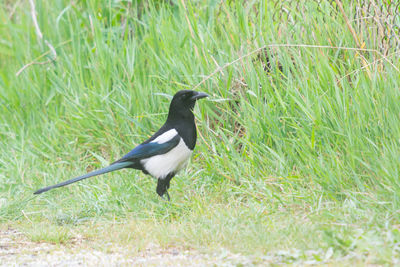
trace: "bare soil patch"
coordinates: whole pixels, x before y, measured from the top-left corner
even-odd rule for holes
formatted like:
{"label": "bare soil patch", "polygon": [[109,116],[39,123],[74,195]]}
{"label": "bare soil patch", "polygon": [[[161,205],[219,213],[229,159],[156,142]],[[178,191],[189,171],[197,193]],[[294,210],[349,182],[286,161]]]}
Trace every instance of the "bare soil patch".
{"label": "bare soil patch", "polygon": [[198,251],[173,248],[167,249],[162,249],[155,245],[149,245],[145,250],[137,251],[131,248],[122,247],[117,244],[102,244],[98,242],[86,240],[76,237],[66,244],[55,244],[43,242],[32,242],[21,232],[11,228],[0,230],[0,262],[1,266],[211,266],[215,265],[218,266],[257,265],[263,263],[267,263],[267,259],[252,259],[248,257],[223,251],[213,254],[205,254]]}

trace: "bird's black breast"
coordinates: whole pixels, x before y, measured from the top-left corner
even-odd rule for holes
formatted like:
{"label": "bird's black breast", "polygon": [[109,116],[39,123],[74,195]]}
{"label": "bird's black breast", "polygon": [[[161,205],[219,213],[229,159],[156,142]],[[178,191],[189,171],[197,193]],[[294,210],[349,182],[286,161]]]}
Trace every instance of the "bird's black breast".
{"label": "bird's black breast", "polygon": [[174,128],[176,129],[178,133],[181,137],[185,143],[187,147],[191,150],[193,150],[196,144],[197,136],[196,127],[194,121],[190,122],[192,123],[186,122],[188,123],[183,122],[177,123]]}

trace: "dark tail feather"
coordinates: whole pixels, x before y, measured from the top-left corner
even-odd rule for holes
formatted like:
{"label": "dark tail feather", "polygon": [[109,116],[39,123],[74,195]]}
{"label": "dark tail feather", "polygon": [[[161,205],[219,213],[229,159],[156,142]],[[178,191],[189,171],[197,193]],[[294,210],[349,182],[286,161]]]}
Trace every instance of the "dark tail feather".
{"label": "dark tail feather", "polygon": [[106,173],[124,168],[132,164],[131,162],[123,162],[119,163],[115,163],[109,166],[99,170],[94,171],[84,175],[71,179],[55,185],[49,186],[38,190],[33,194],[40,194],[49,190],[60,187],[68,185],[87,178]]}

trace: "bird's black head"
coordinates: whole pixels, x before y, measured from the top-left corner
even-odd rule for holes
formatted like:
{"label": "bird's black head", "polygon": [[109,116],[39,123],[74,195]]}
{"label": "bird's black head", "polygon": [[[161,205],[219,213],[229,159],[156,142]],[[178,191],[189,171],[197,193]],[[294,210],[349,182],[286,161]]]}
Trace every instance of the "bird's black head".
{"label": "bird's black head", "polygon": [[169,113],[168,118],[172,119],[173,118],[180,118],[188,116],[192,116],[192,111],[195,105],[196,101],[197,100],[203,98],[208,97],[208,95],[204,93],[190,90],[183,90],[179,91],[174,95],[170,105]]}

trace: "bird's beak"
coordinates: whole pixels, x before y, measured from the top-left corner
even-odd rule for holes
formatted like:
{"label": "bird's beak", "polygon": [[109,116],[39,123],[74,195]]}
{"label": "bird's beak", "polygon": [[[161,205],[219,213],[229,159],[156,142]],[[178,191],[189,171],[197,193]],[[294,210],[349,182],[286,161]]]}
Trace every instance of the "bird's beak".
{"label": "bird's beak", "polygon": [[208,94],[201,92],[197,92],[189,99],[194,100],[196,100],[210,96]]}

